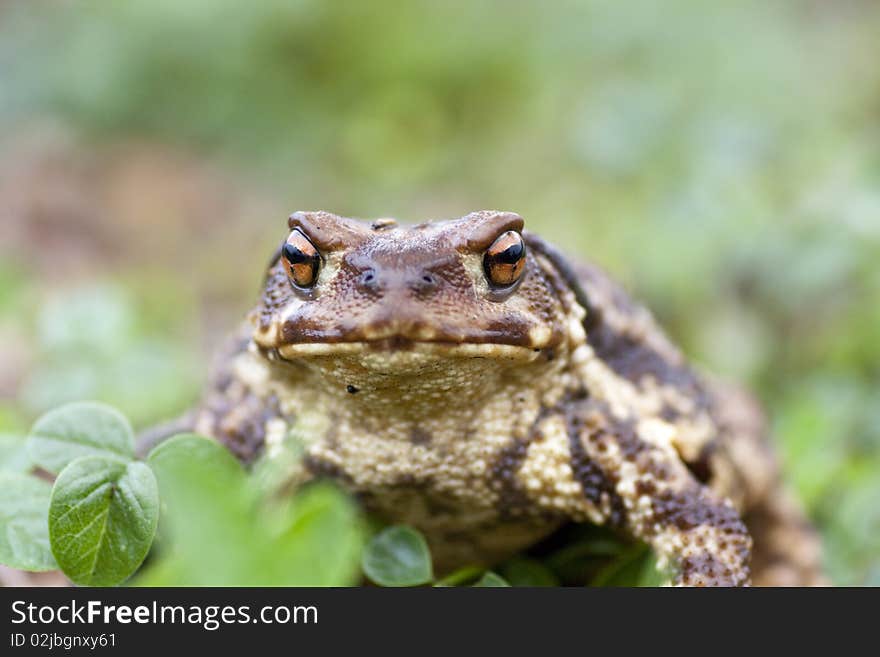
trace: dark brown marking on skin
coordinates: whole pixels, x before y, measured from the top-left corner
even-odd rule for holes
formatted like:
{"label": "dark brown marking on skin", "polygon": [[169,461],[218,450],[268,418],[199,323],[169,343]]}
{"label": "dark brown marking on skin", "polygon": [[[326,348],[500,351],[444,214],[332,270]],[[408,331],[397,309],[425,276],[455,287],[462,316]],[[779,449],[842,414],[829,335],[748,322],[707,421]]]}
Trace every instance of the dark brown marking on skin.
{"label": "dark brown marking on skin", "polygon": [[591,411],[584,415],[585,422],[590,430],[588,439],[592,442],[611,440],[616,444],[627,461],[636,462],[639,455],[650,448],[639,437],[634,423],[630,420],[616,421],[609,424],[609,418],[613,417],[610,408],[602,401],[591,401]]}
{"label": "dark brown marking on skin", "polygon": [[[651,501],[654,520],[661,525],[672,526],[683,532],[705,525],[710,526],[722,533],[734,537],[747,535],[747,530],[737,511],[730,506],[709,500],[702,488],[696,487],[683,491],[664,490],[655,495]],[[747,555],[748,551],[747,544],[744,549]]]}
{"label": "dark brown marking on skin", "polygon": [[418,446],[426,446],[432,443],[433,438],[430,432],[419,426],[415,426],[410,432],[409,439],[412,444]]}
{"label": "dark brown marking on skin", "polygon": [[625,526],[626,516],[626,510],[624,502],[620,495],[616,492],[616,477],[604,471],[596,462],[589,458],[582,441],[586,432],[592,437],[593,433],[580,417],[570,415],[566,418],[566,422],[571,458],[571,464],[575,479],[580,483],[584,496],[598,509],[604,509],[603,498],[607,498],[610,506],[608,517],[608,524],[613,527],[618,528]]}
{"label": "dark brown marking on skin", "polygon": [[699,407],[706,408],[710,406],[709,395],[693,371],[686,366],[673,364],[665,357],[643,342],[631,336],[615,331],[606,324],[600,322],[588,335],[588,340],[597,355],[618,375],[638,385],[645,378],[651,376],[659,383],[677,388],[686,396],[695,400]]}
{"label": "dark brown marking on skin", "polygon": [[507,518],[522,513],[530,504],[529,497],[522,488],[516,476],[527,456],[529,447],[532,443],[544,441],[544,437],[538,428],[551,414],[561,412],[558,408],[542,408],[533,422],[525,438],[515,437],[513,441],[499,452],[491,466],[490,485],[498,496],[496,507],[502,517]]}
{"label": "dark brown marking on skin", "polygon": [[516,476],[528,453],[529,441],[521,438],[517,438],[499,452],[491,468],[491,486],[496,492],[498,497],[496,506],[502,517],[508,517],[519,513],[528,506],[529,502],[528,496],[517,481]]}
{"label": "dark brown marking on skin", "polygon": [[610,506],[608,522],[610,526],[618,528],[625,526],[626,510],[623,499],[616,491],[617,477],[612,473],[607,473],[587,454],[583,441],[588,440],[600,452],[607,448],[608,441],[612,441],[618,445],[626,459],[633,460],[644,447],[630,423],[609,424],[610,410],[603,402],[587,398],[588,392],[583,388],[563,403],[567,406],[566,423],[572,467],[575,478],[581,485],[584,496],[597,508],[603,509],[603,498],[607,498]]}

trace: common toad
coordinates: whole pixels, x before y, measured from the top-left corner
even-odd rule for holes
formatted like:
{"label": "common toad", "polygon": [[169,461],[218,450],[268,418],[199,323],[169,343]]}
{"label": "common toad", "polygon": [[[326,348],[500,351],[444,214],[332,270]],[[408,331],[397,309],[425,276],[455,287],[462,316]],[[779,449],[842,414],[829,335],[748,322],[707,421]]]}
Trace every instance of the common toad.
{"label": "common toad", "polygon": [[534,544],[569,522],[607,525],[650,545],[677,585],[814,584],[822,581],[817,537],[798,506],[782,485],[762,414],[748,395],[693,370],[647,312],[595,265],[569,263],[556,248],[524,229],[523,218],[511,212],[479,211],[457,219],[404,227],[389,218],[366,223],[323,212],[295,212],[289,219],[289,235],[270,265],[260,300],[195,416],[192,427],[221,441],[246,462],[279,448],[291,433],[304,439],[304,457],[290,477],[297,484],[318,476],[333,478],[386,520],[413,525],[425,533],[441,571],[463,564],[491,564]]}

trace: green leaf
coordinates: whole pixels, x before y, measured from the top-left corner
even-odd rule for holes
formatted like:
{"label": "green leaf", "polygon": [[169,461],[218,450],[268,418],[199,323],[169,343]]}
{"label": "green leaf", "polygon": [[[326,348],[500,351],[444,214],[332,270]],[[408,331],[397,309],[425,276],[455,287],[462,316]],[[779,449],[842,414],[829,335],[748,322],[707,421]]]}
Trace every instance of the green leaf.
{"label": "green leaf", "polygon": [[469,565],[458,569],[447,575],[434,583],[435,587],[448,587],[459,586],[478,579],[485,572],[483,568],[478,566]]}
{"label": "green leaf", "polygon": [[259,560],[260,556],[247,553],[251,544],[259,542],[259,533],[264,530],[257,522],[254,495],[248,490],[245,472],[241,465],[228,450],[214,440],[193,434],[181,434],[163,442],[151,451],[146,460],[157,477],[163,509],[162,525],[169,552],[177,563],[168,567],[167,561],[159,565],[160,571],[172,579],[162,579],[155,571],[146,573],[152,584],[170,585],[215,586],[256,585],[249,559]]}
{"label": "green leaf", "polygon": [[131,460],[134,455],[134,436],[131,426],[125,417],[110,406],[93,402],[77,402],[62,406],[45,414],[35,423],[27,440],[28,453],[33,463],[54,474],[59,474],[72,460],[86,456],[112,457],[116,459]]}
{"label": "green leaf", "polygon": [[145,464],[95,456],[77,458],[60,473],[53,487],[49,510],[49,535],[53,554],[64,573],[74,582],[81,585],[102,586],[119,584],[132,575],[147,555],[156,531],[159,509],[158,487],[152,471]]}
{"label": "green leaf", "polygon": [[167,487],[172,493],[193,488],[193,481],[200,486],[210,487],[210,492],[222,493],[244,485],[246,479],[244,470],[240,463],[228,450],[215,440],[196,434],[179,434],[159,444],[147,455],[147,461],[153,469],[163,490]]}
{"label": "green leaf", "polygon": [[542,563],[563,582],[585,585],[592,581],[599,571],[615,558],[627,550],[629,546],[618,538],[607,528],[583,524],[564,529],[565,540],[560,542],[561,548],[542,559]]}
{"label": "green leaf", "polygon": [[663,583],[669,581],[668,574],[658,570],[656,566],[656,560],[652,550],[646,544],[636,544],[620,555],[599,572],[590,584],[593,586],[614,587],[659,586]]}
{"label": "green leaf", "polygon": [[57,568],[50,547],[47,518],[52,485],[35,477],[17,473],[0,473],[0,563],[16,569],[34,571],[52,570]]}
{"label": "green leaf", "polygon": [[510,584],[494,572],[488,571],[474,584],[474,587],[510,587]]}
{"label": "green leaf", "polygon": [[433,578],[431,556],[425,539],[418,531],[406,526],[392,526],[384,530],[372,538],[364,551],[362,558],[362,566],[365,573],[372,581],[382,586],[415,586],[430,582]]}
{"label": "green leaf", "polygon": [[642,560],[642,567],[638,577],[636,585],[640,587],[658,587],[670,585],[673,575],[669,570],[659,568],[656,556],[653,550],[649,550]]}
{"label": "green leaf", "polygon": [[289,512],[283,515],[279,525],[282,531],[274,541],[267,541],[271,553],[266,555],[266,562],[275,566],[276,573],[272,575],[270,584],[280,586],[331,586],[354,582],[358,574],[358,561],[363,545],[363,531],[357,517],[357,511],[351,500],[336,487],[324,482],[306,487],[293,498]]}
{"label": "green leaf", "polygon": [[0,471],[25,473],[29,471],[32,466],[26,450],[24,438],[18,435],[5,433],[0,433]]}
{"label": "green leaf", "polygon": [[245,475],[244,469],[228,450],[214,440],[196,435],[181,435],[170,439],[154,449],[147,459],[157,475],[163,503],[163,534],[167,534],[169,558],[160,560],[140,581],[149,585],[202,585],[339,586],[356,582],[363,532],[355,507],[349,498],[333,486],[321,484],[312,485],[280,503],[267,504],[259,499],[260,482]]}
{"label": "green leaf", "polygon": [[535,560],[522,557],[517,557],[504,564],[502,571],[504,578],[513,586],[551,587],[559,585],[559,580],[548,567]]}

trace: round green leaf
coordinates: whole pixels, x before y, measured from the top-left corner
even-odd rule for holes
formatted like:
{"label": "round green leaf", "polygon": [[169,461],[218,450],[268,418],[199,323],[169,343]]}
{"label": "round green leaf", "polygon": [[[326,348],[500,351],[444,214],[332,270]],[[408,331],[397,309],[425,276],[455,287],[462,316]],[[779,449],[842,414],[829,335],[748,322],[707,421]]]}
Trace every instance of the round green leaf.
{"label": "round green leaf", "polygon": [[0,563],[16,569],[34,571],[52,570],[58,567],[51,553],[47,520],[51,488],[50,484],[37,478],[17,473],[0,473]]}
{"label": "round green leaf", "polygon": [[393,526],[384,530],[371,539],[363,553],[362,566],[365,573],[373,582],[383,586],[415,586],[430,582],[433,578],[431,556],[425,539],[418,531],[406,526]]}
{"label": "round green leaf", "polygon": [[28,453],[33,463],[52,473],[57,474],[75,459],[86,456],[99,456],[130,460],[134,457],[134,435],[131,426],[125,417],[110,406],[93,402],[77,402],[65,405],[47,413],[37,420],[27,440]]}
{"label": "round green leaf", "polygon": [[155,534],[159,511],[158,487],[152,471],[145,464],[92,456],[77,459],[68,465],[57,478],[52,492],[49,510],[49,535],[53,555],[64,573],[76,584],[102,586],[119,584],[132,575],[147,555]]}
{"label": "round green leaf", "polygon": [[493,572],[487,571],[474,585],[474,587],[510,587],[510,584],[501,577]]}

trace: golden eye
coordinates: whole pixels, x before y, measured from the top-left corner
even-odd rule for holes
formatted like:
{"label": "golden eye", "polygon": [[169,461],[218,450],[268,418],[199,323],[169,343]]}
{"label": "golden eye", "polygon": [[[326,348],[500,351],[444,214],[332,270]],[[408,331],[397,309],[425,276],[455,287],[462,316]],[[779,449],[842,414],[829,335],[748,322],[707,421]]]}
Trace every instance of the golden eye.
{"label": "golden eye", "polygon": [[300,230],[296,229],[290,235],[282,250],[282,260],[289,277],[298,287],[307,288],[312,286],[316,282],[321,258],[319,252],[311,242]]}
{"label": "golden eye", "polygon": [[483,265],[487,278],[492,285],[499,287],[506,287],[512,285],[518,281],[524,271],[526,259],[526,249],[524,241],[521,235],[514,231],[507,231],[497,238],[484,254]]}

